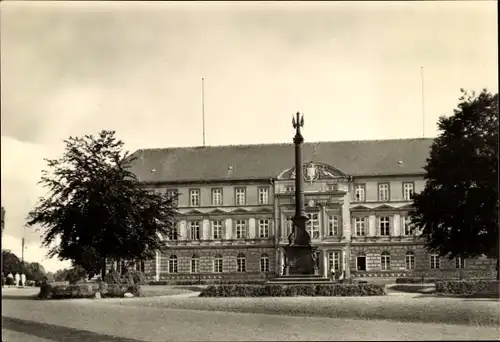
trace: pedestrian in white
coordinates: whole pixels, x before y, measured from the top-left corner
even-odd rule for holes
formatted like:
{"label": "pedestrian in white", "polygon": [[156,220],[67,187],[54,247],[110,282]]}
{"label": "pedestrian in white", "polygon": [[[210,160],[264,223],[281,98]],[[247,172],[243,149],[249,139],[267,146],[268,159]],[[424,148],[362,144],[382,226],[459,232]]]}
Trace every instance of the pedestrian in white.
{"label": "pedestrian in white", "polygon": [[19,273],[16,273],[15,276],[15,286],[18,287],[20,282],[20,277]]}
{"label": "pedestrian in white", "polygon": [[23,274],[21,274],[21,282],[22,282],[21,286],[24,287],[26,286],[26,276],[23,272]]}
{"label": "pedestrian in white", "polygon": [[331,280],[334,281],[335,281],[335,269],[333,268],[331,268]]}

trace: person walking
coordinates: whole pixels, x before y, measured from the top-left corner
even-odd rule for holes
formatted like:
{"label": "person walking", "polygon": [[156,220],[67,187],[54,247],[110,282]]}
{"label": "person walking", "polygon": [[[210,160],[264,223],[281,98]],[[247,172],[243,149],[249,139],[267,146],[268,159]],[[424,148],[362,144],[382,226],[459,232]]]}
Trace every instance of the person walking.
{"label": "person walking", "polygon": [[335,269],[333,268],[331,268],[331,279],[334,283],[335,281]]}

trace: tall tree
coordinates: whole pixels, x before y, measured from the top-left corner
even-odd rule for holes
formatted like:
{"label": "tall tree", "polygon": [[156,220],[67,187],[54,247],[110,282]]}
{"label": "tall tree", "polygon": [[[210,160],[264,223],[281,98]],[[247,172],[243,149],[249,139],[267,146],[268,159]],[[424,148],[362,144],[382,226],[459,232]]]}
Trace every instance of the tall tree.
{"label": "tall tree", "polygon": [[90,278],[99,273],[104,277],[106,268],[105,259],[145,259],[152,258],[156,251],[164,247],[163,236],[168,236],[174,224],[175,198],[168,198],[166,194],[148,191],[140,183],[135,175],[128,170],[133,159],[127,153],[122,151],[123,143],[115,138],[115,132],[103,130],[97,137],[88,134],[82,138],[72,137],[65,141],[65,151],[60,159],[47,160],[49,170],[44,170],[40,183],[49,190],[49,194],[41,200],[28,216],[28,226],[41,225],[45,230],[43,244],[49,248],[49,257],[58,256],[60,260],[69,260],[85,269]]}
{"label": "tall tree", "polygon": [[498,117],[499,113],[498,102],[498,94],[494,95],[484,90],[478,95],[461,90],[463,94],[453,116],[440,118],[438,124],[441,133],[432,145],[430,155],[425,166],[427,183],[423,192],[414,196],[415,211],[411,215],[413,224],[422,229],[422,235],[426,242],[427,250],[451,258],[457,257],[468,258],[484,255],[497,260],[497,278],[498,274],[499,243],[498,230]]}

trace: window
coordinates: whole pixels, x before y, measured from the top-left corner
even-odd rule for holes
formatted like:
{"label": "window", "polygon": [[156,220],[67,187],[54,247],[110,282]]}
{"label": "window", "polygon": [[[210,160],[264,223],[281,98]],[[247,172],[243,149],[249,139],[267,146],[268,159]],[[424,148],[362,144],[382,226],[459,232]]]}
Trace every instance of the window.
{"label": "window", "polygon": [[338,184],[327,184],[327,190],[330,191],[334,191],[338,190],[339,187]]}
{"label": "window", "polygon": [[366,234],[366,218],[364,217],[359,217],[355,218],[355,235],[358,236],[365,236]]}
{"label": "window", "polygon": [[220,188],[213,188],[212,191],[212,205],[216,205],[217,206],[222,205],[223,201],[222,200],[222,189]]}
{"label": "window", "polygon": [[439,255],[435,254],[431,254],[433,255],[430,255],[430,268],[433,269],[440,269],[440,259]]}
{"label": "window", "polygon": [[268,238],[269,236],[269,219],[260,219],[259,222],[259,237],[262,238]]}
{"label": "window", "polygon": [[408,216],[404,216],[403,219],[403,231],[402,229],[403,235],[408,236],[412,235],[412,233],[411,218]]}
{"label": "window", "polygon": [[266,273],[268,273],[270,270],[270,260],[268,255],[266,254],[262,254],[260,260],[260,271]]}
{"label": "window", "polygon": [[216,273],[222,273],[223,269],[223,259],[221,255],[217,255],[214,257],[213,264],[213,272]]}
{"label": "window", "polygon": [[190,221],[190,232],[191,240],[200,240],[200,221]]}
{"label": "window", "polygon": [[246,221],[244,220],[236,220],[236,238],[238,239],[242,239],[246,237]]}
{"label": "window", "polygon": [[390,253],[388,252],[383,252],[381,256],[381,269],[384,270],[390,270],[391,268],[391,260]]}
{"label": "window", "polygon": [[379,217],[379,227],[380,235],[383,236],[389,236],[390,234],[390,219],[391,218],[383,216],[385,217]]}
{"label": "window", "polygon": [[340,270],[340,252],[328,252],[328,264],[329,270],[333,269],[337,271],[338,270]]}
{"label": "window", "polygon": [[236,205],[245,205],[245,202],[246,192],[244,188],[237,188],[235,191],[235,195]]}
{"label": "window", "polygon": [[355,197],[354,200],[357,201],[361,202],[365,201],[365,185],[363,184],[357,184],[356,186],[355,184],[355,189],[354,193]]}
{"label": "window", "polygon": [[414,252],[410,251],[407,251],[405,257],[405,262],[406,270],[413,270],[415,267],[415,257]]}
{"label": "window", "polygon": [[460,257],[456,257],[455,260],[455,264],[456,266],[454,267],[459,268],[465,268],[465,259],[463,259]]}
{"label": "window", "polygon": [[287,193],[291,193],[295,192],[295,186],[291,185],[287,185],[286,187],[285,185],[285,192]]}
{"label": "window", "polygon": [[330,236],[336,236],[340,235],[339,232],[339,219],[338,215],[329,215],[328,218],[328,230],[327,235]]}
{"label": "window", "polygon": [[176,255],[171,255],[169,259],[169,273],[178,273],[178,260]]}
{"label": "window", "polygon": [[168,233],[168,239],[173,241],[178,240],[178,227],[176,222],[171,228]]}
{"label": "window", "polygon": [[172,199],[174,205],[177,206],[178,204],[178,189],[167,189],[166,192],[167,197],[170,199]]}
{"label": "window", "polygon": [[307,214],[308,220],[306,224],[306,230],[309,234],[312,240],[313,239],[318,239],[319,237],[319,213],[309,213]]}
{"label": "window", "polygon": [[360,271],[366,271],[366,256],[364,255],[359,255],[358,257],[357,255],[356,262],[357,270]]}
{"label": "window", "polygon": [[145,264],[144,260],[137,260],[134,265],[135,271],[141,272],[145,272]]}
{"label": "window", "polygon": [[194,189],[190,190],[190,206],[195,207],[201,206],[200,205],[200,190],[198,189]]}
{"label": "window", "polygon": [[292,216],[286,216],[285,220],[286,222],[286,236],[287,236],[292,233],[293,229],[293,225]]}
{"label": "window", "polygon": [[212,225],[213,239],[215,240],[222,239],[223,234],[222,227],[222,220],[214,220],[212,221]]}
{"label": "window", "polygon": [[407,182],[403,183],[403,199],[406,200],[411,200],[414,192],[414,184],[411,182]]}
{"label": "window", "polygon": [[237,272],[246,272],[246,259],[244,254],[240,253],[237,257]]}
{"label": "window", "polygon": [[383,184],[379,184],[378,187],[378,200],[381,201],[389,201],[389,184],[385,183]]}
{"label": "window", "polygon": [[268,188],[259,188],[258,191],[258,198],[259,204],[268,204],[268,200],[269,190]]}
{"label": "window", "polygon": [[191,273],[199,273],[199,267],[200,261],[198,256],[197,255],[193,255],[191,258],[191,260],[190,269]]}

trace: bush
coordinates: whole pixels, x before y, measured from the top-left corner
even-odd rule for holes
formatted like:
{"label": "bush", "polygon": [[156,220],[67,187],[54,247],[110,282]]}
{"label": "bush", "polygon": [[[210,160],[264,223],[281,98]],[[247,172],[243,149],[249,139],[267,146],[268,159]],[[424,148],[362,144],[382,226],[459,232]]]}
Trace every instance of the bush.
{"label": "bush", "polygon": [[163,285],[161,286],[170,285],[180,285],[178,286],[187,285],[208,285],[212,284],[231,285],[236,285],[240,284],[245,285],[260,285],[265,283],[265,280],[236,280],[222,281],[214,279],[215,280],[170,280],[150,281],[146,283],[149,285]]}
{"label": "bush", "polygon": [[[396,281],[397,284],[413,284],[422,283],[422,278],[420,277],[417,277],[413,278],[397,278]],[[424,278],[423,281],[424,279],[423,283],[436,283],[434,282],[441,280],[437,278]]]}
{"label": "bush", "polygon": [[320,284],[316,285],[312,284],[290,285],[269,284],[263,285],[212,285],[208,287],[201,292],[200,297],[280,297],[303,296],[378,296],[386,294],[384,285],[376,284],[359,284],[351,285],[331,284],[333,285]]}
{"label": "bush", "polygon": [[498,281],[474,280],[449,280],[445,281],[436,281],[436,293],[444,295],[478,295],[478,294],[499,296],[499,285],[500,285]]}

